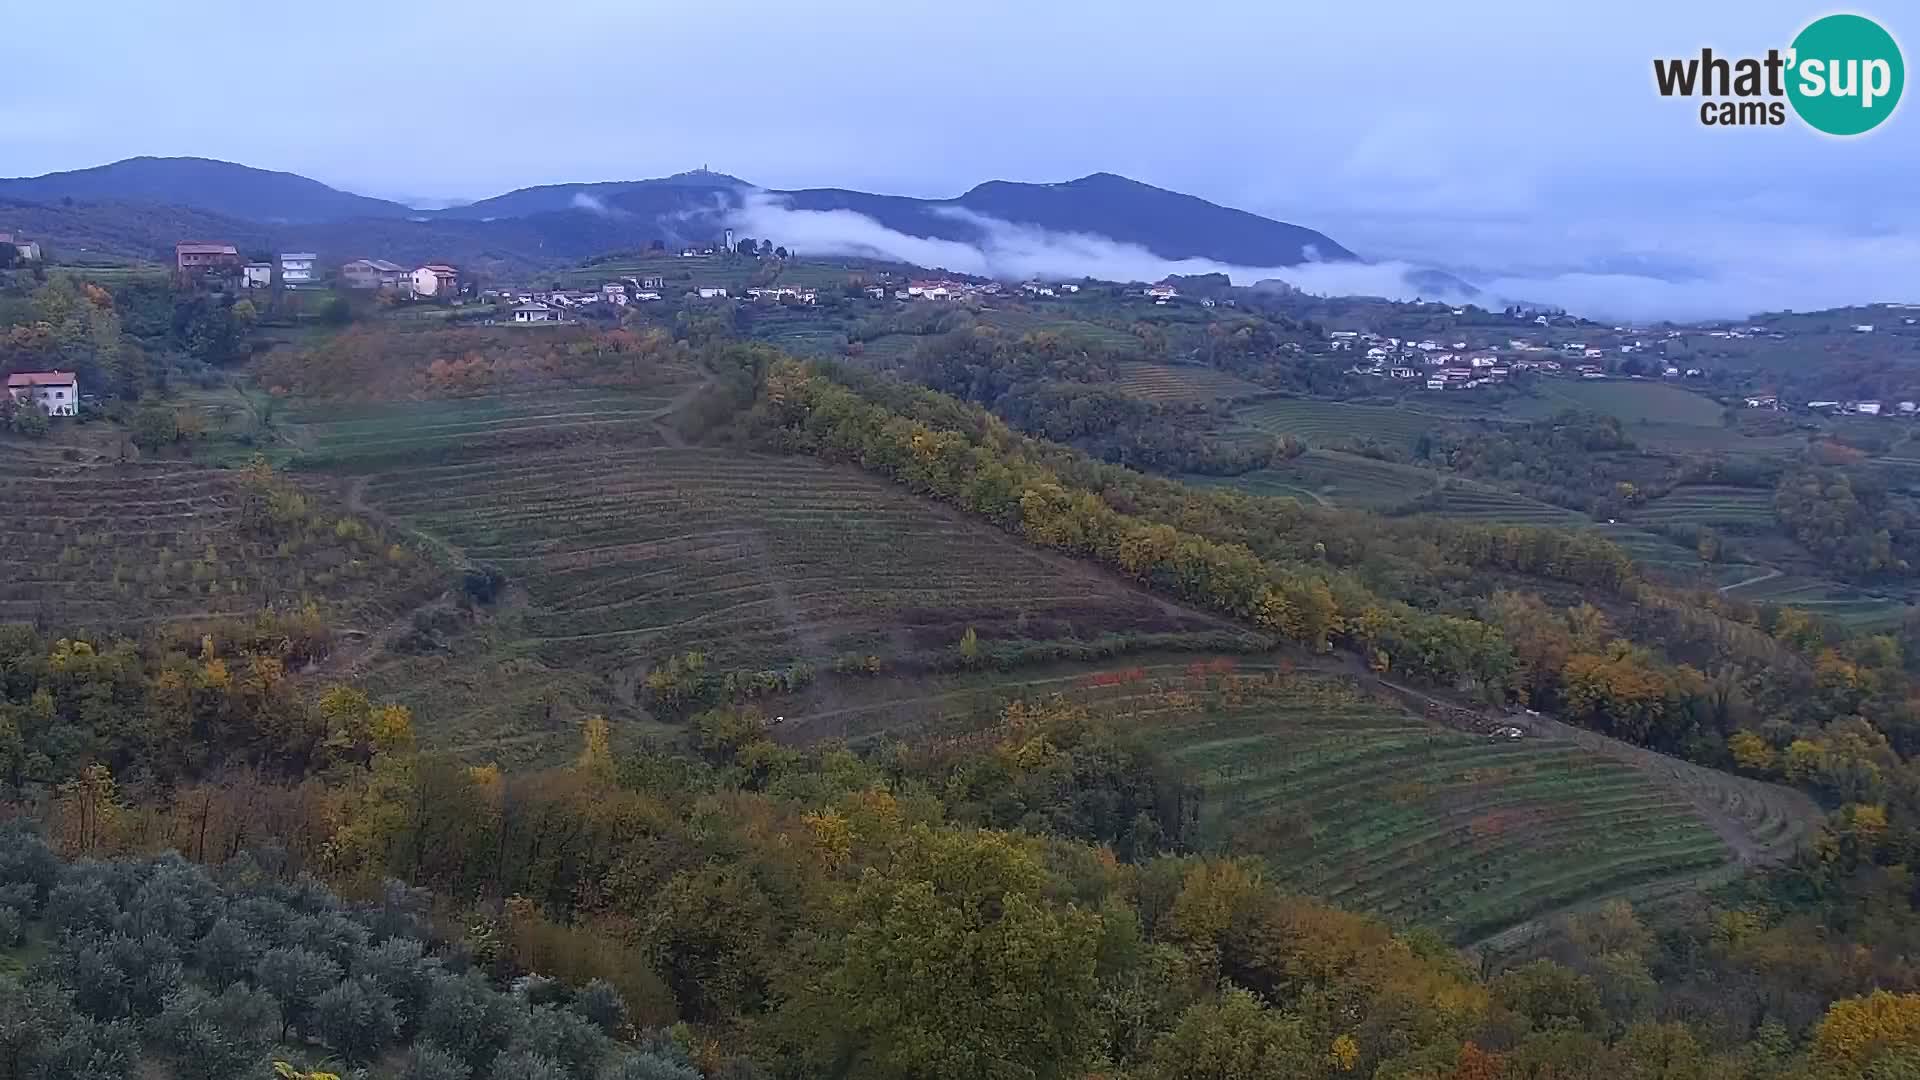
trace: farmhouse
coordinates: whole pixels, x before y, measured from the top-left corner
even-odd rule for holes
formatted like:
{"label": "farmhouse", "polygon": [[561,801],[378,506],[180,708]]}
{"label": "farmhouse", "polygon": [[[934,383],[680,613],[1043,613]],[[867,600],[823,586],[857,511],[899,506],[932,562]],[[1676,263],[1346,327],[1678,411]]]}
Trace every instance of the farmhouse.
{"label": "farmhouse", "polygon": [[705,299],[726,298],[729,294],[727,289],[723,287],[702,287],[697,290],[699,298]]}
{"label": "farmhouse", "polygon": [[512,310],[512,320],[516,323],[554,322],[559,320],[559,313],[547,304],[539,302],[528,302],[514,306]]}
{"label": "farmhouse", "polygon": [[1143,295],[1157,301],[1169,300],[1178,297],[1178,290],[1170,284],[1162,283],[1148,287],[1144,290]]}
{"label": "farmhouse", "polygon": [[10,245],[15,249],[16,257],[22,262],[36,262],[42,259],[42,250],[37,242],[27,240],[9,232],[0,232],[0,245]]}
{"label": "farmhouse", "polygon": [[451,297],[458,292],[458,271],[454,267],[443,264],[427,264],[412,271],[412,288],[415,295],[429,297]]}
{"label": "farmhouse", "polygon": [[395,291],[401,291],[411,287],[411,274],[402,266],[383,260],[359,259],[345,264],[341,268],[341,280],[349,289]]}
{"label": "farmhouse", "polygon": [[273,265],[267,262],[249,262],[242,269],[242,286],[249,289],[269,288],[272,281]]}
{"label": "farmhouse", "polygon": [[221,244],[181,242],[176,244],[176,272],[183,277],[198,277],[210,273],[225,273],[240,268],[241,261],[238,251],[232,244]]}
{"label": "farmhouse", "polygon": [[643,275],[639,280],[639,285],[642,290],[658,291],[664,288],[664,275]]}
{"label": "farmhouse", "polygon": [[619,306],[625,306],[629,299],[624,285],[620,283],[608,283],[603,286],[601,292],[601,300]]}
{"label": "farmhouse", "polygon": [[315,266],[317,255],[313,253],[280,253],[279,262],[282,282],[286,287],[295,288],[312,284],[316,281]]}
{"label": "farmhouse", "polygon": [[79,397],[76,374],[69,372],[45,371],[14,373],[7,378],[7,390],[16,403],[31,401],[37,404],[50,416],[76,416]]}

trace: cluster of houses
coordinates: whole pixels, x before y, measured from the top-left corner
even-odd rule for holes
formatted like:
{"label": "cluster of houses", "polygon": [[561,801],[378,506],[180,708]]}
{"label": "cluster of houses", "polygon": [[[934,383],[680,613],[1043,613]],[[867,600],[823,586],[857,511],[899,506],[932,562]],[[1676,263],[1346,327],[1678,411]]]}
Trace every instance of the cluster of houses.
{"label": "cluster of houses", "polygon": [[[221,243],[181,242],[176,244],[176,273],[184,282],[223,277],[233,279],[244,289],[269,289],[276,280],[287,289],[311,288],[325,283],[316,252],[284,252],[271,261],[245,261],[234,245]],[[459,269],[441,262],[410,268],[379,259],[357,259],[339,267],[338,282],[347,289],[382,292],[413,298],[445,299],[459,295],[460,277]]]}
{"label": "cluster of houses", "polygon": [[481,290],[481,301],[512,304],[509,309],[511,321],[518,324],[568,322],[571,314],[601,305],[623,308],[632,303],[662,300],[663,279],[657,275],[607,283],[598,289],[586,290]]}
{"label": "cluster of houses", "polygon": [[[1506,382],[1519,372],[1594,380],[1609,378],[1605,350],[1575,340],[1550,346],[1518,338],[1476,350],[1463,341],[1412,340],[1358,331],[1330,331],[1326,344],[1327,353],[1359,353],[1348,374],[1420,381],[1427,390],[1471,389]],[[1662,365],[1658,373],[1667,378],[1700,377],[1701,369]],[[1618,353],[1631,354],[1648,347],[1640,340],[1617,345]]]}
{"label": "cluster of houses", "polygon": [[[1920,415],[1920,402],[1905,400],[1889,403],[1876,400],[1823,400],[1806,401],[1805,409],[1811,413],[1831,415],[1882,416],[1902,416],[1911,417]],[[1775,394],[1759,394],[1744,398],[1744,405],[1750,409],[1787,412],[1787,406]]]}

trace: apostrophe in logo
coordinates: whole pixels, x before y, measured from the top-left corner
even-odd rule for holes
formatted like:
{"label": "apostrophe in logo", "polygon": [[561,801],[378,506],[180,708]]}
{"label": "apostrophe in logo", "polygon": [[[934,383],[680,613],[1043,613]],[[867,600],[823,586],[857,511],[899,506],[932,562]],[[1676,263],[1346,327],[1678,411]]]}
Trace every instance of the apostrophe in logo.
{"label": "apostrophe in logo", "polygon": [[1654,60],[1655,85],[1662,96],[1701,97],[1699,121],[1708,127],[1785,125],[1788,107],[1812,128],[1827,134],[1852,137],[1877,127],[1896,109],[1904,84],[1904,63],[1897,44],[1887,31],[1872,20],[1852,13],[1821,17],[1802,30],[1787,50],[1769,49],[1764,58],[1732,59],[1715,55],[1708,47],[1696,58]]}
{"label": "apostrophe in logo", "polygon": [[1876,22],[1858,15],[1838,14],[1823,17],[1802,30],[1793,42],[1787,62],[1791,71],[1787,91],[1795,112],[1812,127],[1827,134],[1845,136],[1861,134],[1879,125],[1894,111],[1904,85],[1904,61],[1892,36]]}

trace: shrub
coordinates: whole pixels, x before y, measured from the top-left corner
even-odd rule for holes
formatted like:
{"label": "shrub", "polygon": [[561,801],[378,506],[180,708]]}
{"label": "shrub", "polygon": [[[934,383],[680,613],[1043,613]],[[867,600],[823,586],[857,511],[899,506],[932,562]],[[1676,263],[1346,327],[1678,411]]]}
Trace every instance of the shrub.
{"label": "shrub", "polygon": [[173,409],[159,406],[153,406],[140,410],[134,421],[132,439],[136,445],[148,450],[156,450],[172,444],[179,438],[178,420]]}
{"label": "shrub", "polygon": [[37,439],[43,438],[48,434],[51,425],[48,415],[35,404],[28,403],[15,409],[12,421],[13,430],[24,436]]}
{"label": "shrub", "polygon": [[369,977],[358,976],[336,985],[319,996],[314,1005],[314,1026],[322,1038],[348,1061],[357,1063],[372,1059],[398,1036],[400,1024],[394,999],[383,993]]}

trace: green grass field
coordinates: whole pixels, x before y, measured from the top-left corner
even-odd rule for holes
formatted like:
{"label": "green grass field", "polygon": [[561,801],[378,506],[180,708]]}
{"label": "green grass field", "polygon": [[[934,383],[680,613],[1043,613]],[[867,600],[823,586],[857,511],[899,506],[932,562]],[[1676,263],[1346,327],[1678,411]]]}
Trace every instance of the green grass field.
{"label": "green grass field", "polygon": [[1807,444],[1805,436],[1797,434],[1755,436],[1743,434],[1731,428],[1680,423],[1630,422],[1625,431],[1636,445],[1651,450],[1677,454],[1710,453],[1764,455],[1790,454],[1803,450]]}
{"label": "green grass field", "polygon": [[1711,398],[1671,385],[1650,381],[1620,379],[1590,380],[1567,379],[1540,382],[1541,395],[1516,404],[1512,410],[1516,415],[1530,415],[1545,418],[1571,407],[1618,417],[1632,432],[1637,424],[1663,425],[1667,424],[1709,428],[1722,427],[1723,407]]}
{"label": "green grass field", "polygon": [[1383,444],[1411,448],[1422,434],[1444,423],[1440,418],[1406,409],[1328,401],[1296,399],[1277,399],[1257,403],[1235,410],[1234,421],[1237,426],[1269,434],[1291,434],[1316,447],[1371,438]]}
{"label": "green grass field", "polygon": [[1216,369],[1194,365],[1167,365],[1138,361],[1120,363],[1119,389],[1134,396],[1161,403],[1207,403],[1265,392],[1264,388]]}

